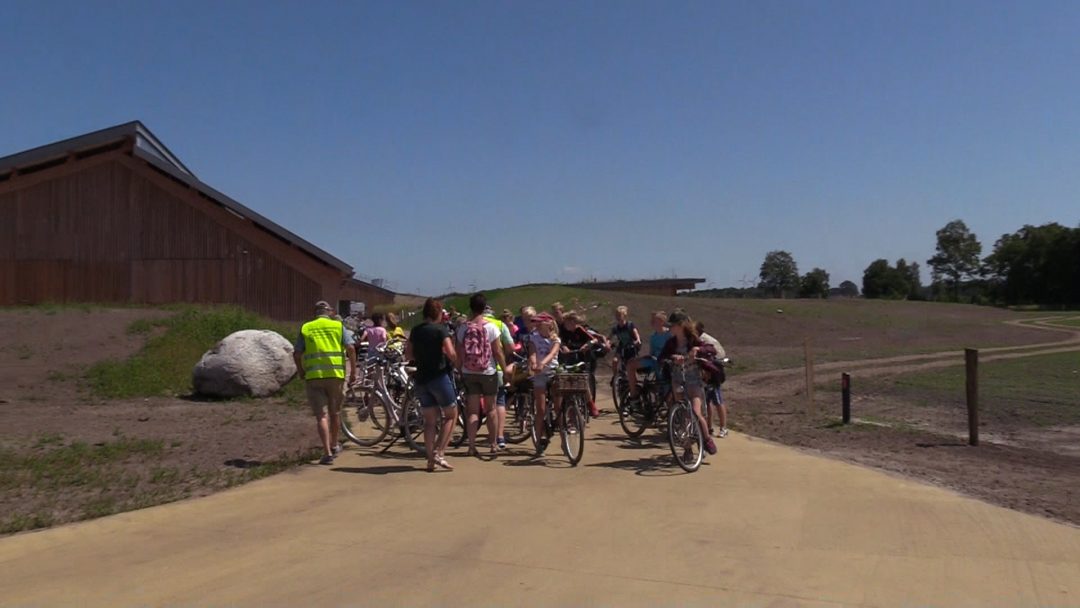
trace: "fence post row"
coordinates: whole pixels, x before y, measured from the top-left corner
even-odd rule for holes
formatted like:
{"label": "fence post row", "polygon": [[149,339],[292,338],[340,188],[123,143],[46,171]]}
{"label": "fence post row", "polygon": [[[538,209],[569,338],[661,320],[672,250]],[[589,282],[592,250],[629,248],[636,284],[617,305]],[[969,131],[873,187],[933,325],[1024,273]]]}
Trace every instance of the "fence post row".
{"label": "fence post row", "polygon": [[966,383],[966,399],[968,416],[969,436],[969,446],[979,446],[978,415],[978,349],[965,348]]}
{"label": "fence post row", "polygon": [[808,336],[804,341],[805,373],[806,393],[808,401],[807,404],[807,411],[812,415],[816,413],[816,408],[814,398],[814,367],[810,340]]}
{"label": "fence post row", "polygon": [[841,377],[842,399],[842,416],[843,424],[850,424],[851,420],[851,392],[850,373],[844,372]]}

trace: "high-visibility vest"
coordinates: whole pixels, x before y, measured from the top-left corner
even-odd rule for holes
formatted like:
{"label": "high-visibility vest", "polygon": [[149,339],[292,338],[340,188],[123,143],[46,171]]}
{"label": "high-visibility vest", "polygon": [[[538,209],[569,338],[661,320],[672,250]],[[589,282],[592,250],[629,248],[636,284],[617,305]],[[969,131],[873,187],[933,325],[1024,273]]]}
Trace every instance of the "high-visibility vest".
{"label": "high-visibility vest", "polygon": [[303,325],[301,331],[304,341],[305,349],[302,357],[306,380],[325,378],[335,378],[344,379],[346,375],[345,358],[343,340],[343,323],[326,317],[320,317]]}

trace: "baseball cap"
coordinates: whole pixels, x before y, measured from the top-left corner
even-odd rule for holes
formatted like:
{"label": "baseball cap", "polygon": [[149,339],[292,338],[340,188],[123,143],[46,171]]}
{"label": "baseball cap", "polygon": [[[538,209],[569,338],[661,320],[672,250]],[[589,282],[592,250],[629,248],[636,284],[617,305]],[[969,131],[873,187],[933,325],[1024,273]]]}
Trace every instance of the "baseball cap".
{"label": "baseball cap", "polygon": [[540,322],[554,322],[554,317],[546,312],[542,312],[532,317],[533,321]]}
{"label": "baseball cap", "polygon": [[315,303],[315,309],[317,310],[321,309],[332,310],[332,308],[327,301],[320,300]]}

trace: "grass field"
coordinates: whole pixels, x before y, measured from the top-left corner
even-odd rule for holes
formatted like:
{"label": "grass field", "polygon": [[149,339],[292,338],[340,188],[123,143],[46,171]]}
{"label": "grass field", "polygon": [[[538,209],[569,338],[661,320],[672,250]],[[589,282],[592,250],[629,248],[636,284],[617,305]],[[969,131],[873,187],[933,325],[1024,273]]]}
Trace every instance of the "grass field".
{"label": "grass field", "polygon": [[[980,416],[988,420],[1044,427],[1048,426],[1080,424],[1080,353],[1061,353],[979,363],[979,396]],[[962,410],[965,406],[965,369],[961,366],[900,375],[890,378],[867,380],[866,391],[885,394],[920,407]]]}
{"label": "grass field", "polygon": [[[191,373],[195,362],[221,339],[236,331],[247,329],[270,329],[289,337],[296,327],[272,321],[235,307],[183,307],[169,317],[137,320],[128,327],[128,333],[148,336],[148,341],[139,352],[127,359],[101,361],[88,369],[86,376],[94,392],[101,397],[116,398],[183,395],[191,393]],[[297,392],[299,383],[290,383],[286,391]]]}
{"label": "grass field", "polygon": [[[816,300],[792,300],[720,299],[654,296],[592,290],[558,285],[542,285],[486,291],[490,303],[498,312],[507,307],[516,312],[525,303],[546,311],[553,301],[560,301],[569,309],[582,308],[592,326],[606,332],[612,322],[612,307],[622,304],[631,307],[631,318],[647,338],[651,310],[670,311],[679,306],[696,319],[705,323],[707,331],[727,346],[740,371],[757,371],[798,366],[803,362],[803,341],[809,339],[818,362],[939,352],[971,346],[986,347],[1033,343],[1055,339],[1050,332],[1006,326],[1003,321],[1042,317],[1047,313],[1023,312],[959,304],[852,299]],[[444,303],[467,311],[467,296],[458,296]]]}

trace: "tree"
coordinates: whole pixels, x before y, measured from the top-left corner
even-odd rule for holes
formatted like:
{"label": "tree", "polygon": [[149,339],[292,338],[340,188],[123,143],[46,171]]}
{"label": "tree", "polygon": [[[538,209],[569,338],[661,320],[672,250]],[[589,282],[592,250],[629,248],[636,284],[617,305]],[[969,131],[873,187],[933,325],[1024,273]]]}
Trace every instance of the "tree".
{"label": "tree", "polygon": [[[878,259],[871,263],[864,272],[863,281],[863,296],[871,299],[875,298],[906,299],[910,293],[909,274],[909,268],[905,262],[903,268],[896,268],[890,265],[886,259]],[[898,260],[899,267],[903,260]]]}
{"label": "tree", "polygon": [[972,278],[979,270],[982,247],[975,234],[971,232],[962,220],[957,219],[950,222],[936,232],[937,242],[936,254],[926,262],[932,267],[932,276],[935,283],[945,281],[952,287],[954,299],[959,299],[962,281]]}
{"label": "tree", "polygon": [[842,281],[838,287],[840,296],[849,297],[857,297],[860,293],[857,285],[853,282],[849,280]]}
{"label": "tree", "polygon": [[799,297],[804,298],[816,298],[823,299],[828,297],[829,291],[829,274],[823,269],[819,268],[815,268],[802,277],[799,290]]}
{"label": "tree", "polygon": [[759,273],[760,280],[759,287],[773,297],[784,297],[785,292],[797,290],[800,282],[796,262],[790,253],[785,251],[771,251],[766,256]]}
{"label": "tree", "polygon": [[1080,304],[1080,228],[1072,229],[1055,223],[1038,226],[1026,225],[1015,233],[1003,235],[995,244],[993,252],[984,260],[990,278],[992,293],[1000,301],[1010,304],[1032,303],[1050,305]]}
{"label": "tree", "polygon": [[905,259],[901,257],[896,264],[896,271],[904,280],[907,285],[907,291],[905,295],[909,299],[922,299],[922,288],[919,264],[917,262],[907,263]]}

